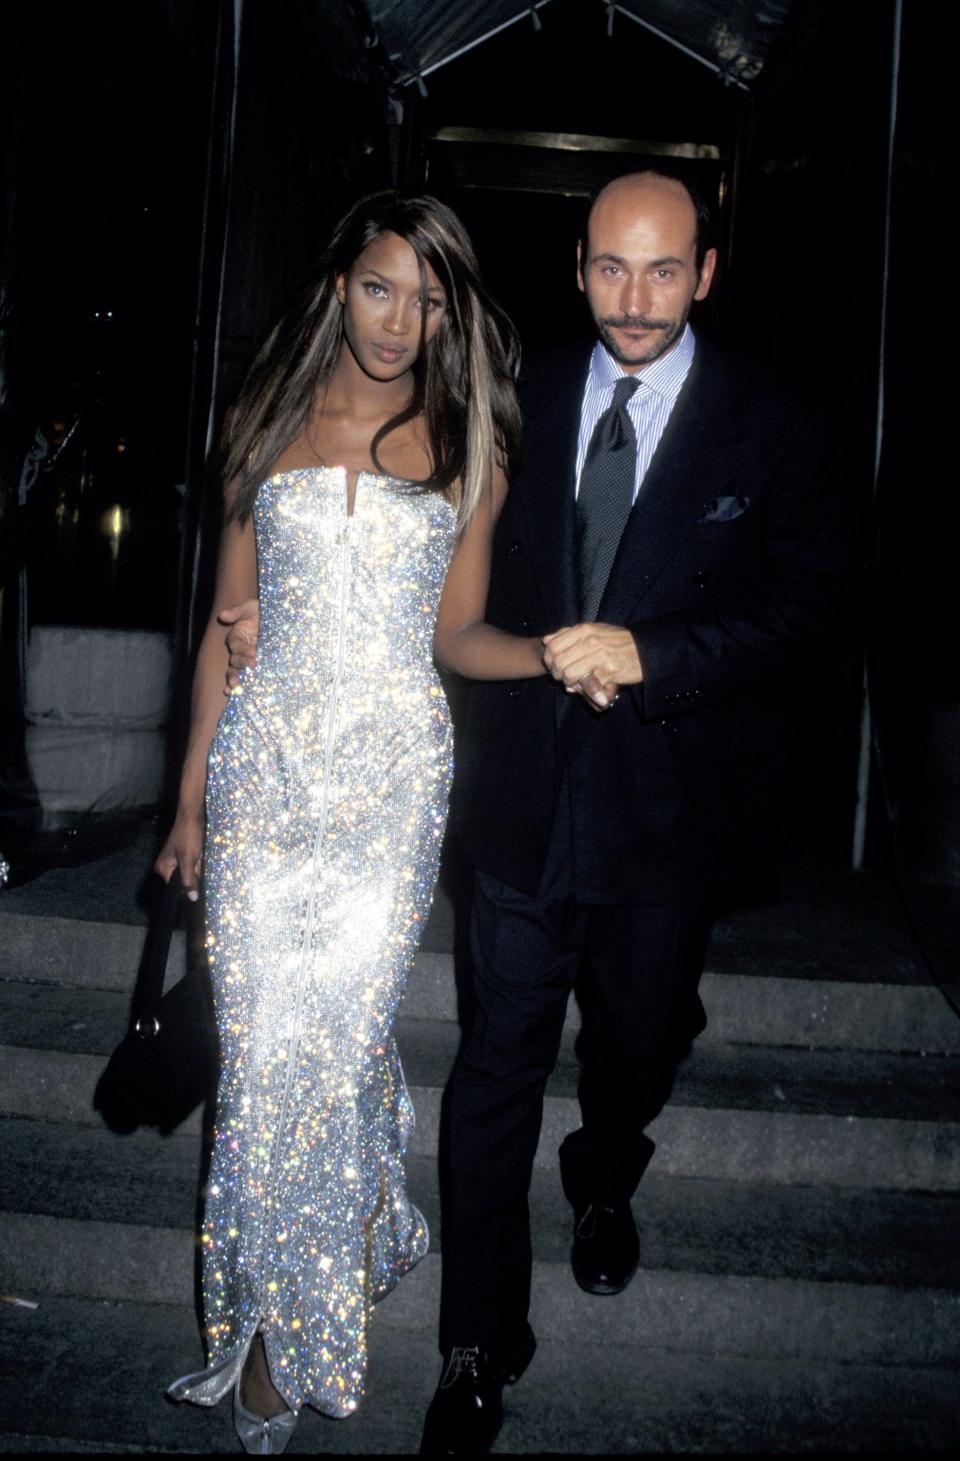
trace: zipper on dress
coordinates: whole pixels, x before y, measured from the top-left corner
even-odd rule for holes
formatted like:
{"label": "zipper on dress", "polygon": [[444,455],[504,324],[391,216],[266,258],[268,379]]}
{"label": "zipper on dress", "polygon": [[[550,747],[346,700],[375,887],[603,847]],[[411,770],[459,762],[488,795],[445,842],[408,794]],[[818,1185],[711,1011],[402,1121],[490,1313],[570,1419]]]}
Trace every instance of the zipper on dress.
{"label": "zipper on dress", "polygon": [[[315,918],[316,878],[319,855],[329,813],[329,792],[339,692],[344,673],[346,653],[346,614],[350,580],[351,518],[347,515],[343,534],[337,632],[338,638],[336,667],[330,695],[324,751],[324,776],[321,803],[311,858],[311,882],[306,911],[300,966],[297,978],[297,992],[285,1083],[278,1120],[272,1160],[269,1213],[273,1224],[279,1183],[279,1161],[301,1029],[304,997],[304,975],[312,944]],[[260,1312],[262,1317],[265,1295],[264,1253],[261,1247],[260,1273]]]}

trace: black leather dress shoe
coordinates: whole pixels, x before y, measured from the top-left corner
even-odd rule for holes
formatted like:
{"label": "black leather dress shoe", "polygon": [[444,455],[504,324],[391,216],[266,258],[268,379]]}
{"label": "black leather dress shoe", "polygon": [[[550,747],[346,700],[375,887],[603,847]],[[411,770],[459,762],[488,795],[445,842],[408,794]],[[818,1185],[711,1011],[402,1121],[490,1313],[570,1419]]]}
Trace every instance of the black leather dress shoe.
{"label": "black leather dress shoe", "polygon": [[629,1202],[611,1204],[593,1203],[577,1211],[575,1218],[571,1262],[576,1283],[585,1291],[599,1295],[609,1295],[621,1292],[629,1284],[639,1264],[639,1237]]}
{"label": "black leather dress shoe", "polygon": [[505,1383],[514,1384],[528,1367],[537,1344],[528,1324],[517,1344],[504,1354],[495,1354],[476,1346],[457,1346],[444,1354],[441,1379],[427,1413],[420,1451],[420,1455],[477,1455],[487,1452],[498,1434],[503,1419],[502,1390]]}

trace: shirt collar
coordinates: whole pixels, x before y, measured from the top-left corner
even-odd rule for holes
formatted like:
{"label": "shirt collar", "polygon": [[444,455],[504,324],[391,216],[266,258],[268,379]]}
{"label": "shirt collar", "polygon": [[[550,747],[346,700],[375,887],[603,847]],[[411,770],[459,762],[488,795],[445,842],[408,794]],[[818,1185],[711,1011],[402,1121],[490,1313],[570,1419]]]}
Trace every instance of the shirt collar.
{"label": "shirt collar", "polygon": [[[696,345],[694,333],[688,322],[678,340],[671,349],[637,372],[643,387],[656,392],[671,403],[675,401],[690,369]],[[611,389],[626,373],[598,340],[590,357],[589,376],[595,386],[602,390]]]}

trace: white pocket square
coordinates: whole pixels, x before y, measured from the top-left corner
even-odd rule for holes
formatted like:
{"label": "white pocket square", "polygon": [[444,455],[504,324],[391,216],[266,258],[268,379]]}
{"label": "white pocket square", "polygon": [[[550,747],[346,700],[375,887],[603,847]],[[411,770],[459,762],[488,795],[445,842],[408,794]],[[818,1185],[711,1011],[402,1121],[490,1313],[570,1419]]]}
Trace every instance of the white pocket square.
{"label": "white pocket square", "polygon": [[740,516],[747,511],[750,505],[750,498],[742,493],[734,496],[729,495],[716,497],[705,504],[698,521],[702,523],[730,521]]}

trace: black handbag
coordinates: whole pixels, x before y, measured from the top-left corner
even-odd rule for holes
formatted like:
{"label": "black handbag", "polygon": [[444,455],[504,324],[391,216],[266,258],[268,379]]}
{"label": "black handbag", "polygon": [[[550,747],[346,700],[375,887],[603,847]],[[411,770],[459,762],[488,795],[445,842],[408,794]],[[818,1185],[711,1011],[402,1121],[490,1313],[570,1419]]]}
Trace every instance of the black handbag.
{"label": "black handbag", "polygon": [[218,1053],[215,1020],[205,971],[189,961],[186,975],[164,994],[163,988],[170,945],[181,902],[180,874],[176,870],[165,888],[147,932],[132,998],[129,1029],[113,1052],[96,1086],[93,1104],[111,1131],[127,1135],[142,1125],[156,1127],[164,1136],[175,1130],[198,1105],[215,1095],[218,1067]]}

